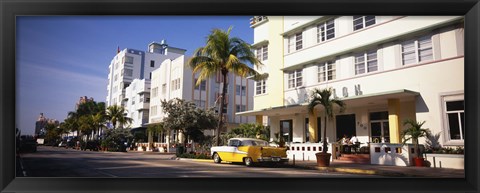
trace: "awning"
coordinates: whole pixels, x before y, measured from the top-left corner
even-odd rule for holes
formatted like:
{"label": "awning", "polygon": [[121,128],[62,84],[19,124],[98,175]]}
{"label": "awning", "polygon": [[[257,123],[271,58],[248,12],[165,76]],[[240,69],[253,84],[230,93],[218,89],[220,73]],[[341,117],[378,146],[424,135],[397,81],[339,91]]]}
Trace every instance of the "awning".
{"label": "awning", "polygon": [[[388,105],[388,99],[399,99],[401,102],[406,101],[410,101],[414,100],[416,96],[421,95],[418,92],[405,89],[397,90],[363,95],[361,95],[342,98],[339,99],[346,103],[347,109],[350,108],[362,107],[384,105]],[[302,114],[307,113],[307,107],[308,103],[279,106],[256,110],[247,111],[236,113],[236,115],[245,116],[253,116],[257,115],[272,116],[276,116],[298,114]]]}

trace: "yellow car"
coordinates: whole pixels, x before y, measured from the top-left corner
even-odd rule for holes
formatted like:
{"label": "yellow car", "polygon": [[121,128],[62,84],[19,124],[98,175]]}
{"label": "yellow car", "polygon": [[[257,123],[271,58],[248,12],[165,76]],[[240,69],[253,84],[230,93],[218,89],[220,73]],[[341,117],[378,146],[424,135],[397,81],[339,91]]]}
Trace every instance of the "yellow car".
{"label": "yellow car", "polygon": [[224,146],[216,146],[211,148],[211,154],[215,163],[221,163],[221,161],[232,162],[243,162],[247,166],[251,166],[255,163],[283,163],[288,162],[288,160],[286,152],[286,148],[274,147],[269,146],[268,142],[263,140],[250,138],[233,138],[228,140],[228,145]]}

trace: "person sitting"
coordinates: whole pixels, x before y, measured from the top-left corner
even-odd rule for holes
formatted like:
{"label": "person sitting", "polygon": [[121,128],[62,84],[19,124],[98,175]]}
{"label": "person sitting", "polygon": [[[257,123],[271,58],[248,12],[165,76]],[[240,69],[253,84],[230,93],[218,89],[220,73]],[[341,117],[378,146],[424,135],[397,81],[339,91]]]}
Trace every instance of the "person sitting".
{"label": "person sitting", "polygon": [[355,135],[353,135],[350,140],[349,142],[351,146],[352,146],[355,151],[355,153],[358,153],[358,150],[360,143],[358,139]]}
{"label": "person sitting", "polygon": [[340,140],[341,146],[341,153],[345,153],[349,152],[349,146],[348,148],[349,142],[349,138],[348,140],[347,135],[344,135],[342,139]]}

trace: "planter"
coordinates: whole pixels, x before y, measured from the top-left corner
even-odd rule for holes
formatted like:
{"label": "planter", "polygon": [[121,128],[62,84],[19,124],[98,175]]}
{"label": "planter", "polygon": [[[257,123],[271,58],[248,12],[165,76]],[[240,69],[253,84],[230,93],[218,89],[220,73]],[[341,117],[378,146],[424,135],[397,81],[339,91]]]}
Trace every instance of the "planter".
{"label": "planter", "polygon": [[426,167],[439,168],[443,168],[460,169],[464,169],[464,163],[465,163],[463,154],[442,154],[430,153],[426,153],[425,156]]}
{"label": "planter", "polygon": [[317,166],[322,167],[328,167],[330,165],[330,161],[331,153],[323,153],[322,152],[314,154],[316,155],[317,162]]}
{"label": "planter", "polygon": [[416,157],[418,158],[413,158],[414,164],[414,166],[419,167],[423,167],[424,165],[424,158],[422,158]]}

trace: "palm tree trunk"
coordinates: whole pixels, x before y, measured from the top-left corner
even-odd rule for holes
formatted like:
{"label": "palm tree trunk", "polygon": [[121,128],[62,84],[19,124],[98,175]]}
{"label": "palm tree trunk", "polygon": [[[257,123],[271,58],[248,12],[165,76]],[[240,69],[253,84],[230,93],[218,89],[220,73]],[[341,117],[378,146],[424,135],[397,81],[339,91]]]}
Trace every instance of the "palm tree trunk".
{"label": "palm tree trunk", "polygon": [[327,152],[327,142],[326,138],[327,139],[326,135],[327,123],[327,116],[325,115],[324,127],[323,136],[323,145],[322,152],[325,153]]}
{"label": "palm tree trunk", "polygon": [[216,146],[219,146],[220,142],[220,138],[219,135],[221,128],[222,130],[223,122],[223,111],[225,104],[225,96],[228,88],[227,85],[227,77],[228,71],[222,69],[223,81],[223,86],[222,90],[220,107],[219,114],[219,120],[215,135],[216,137]]}

